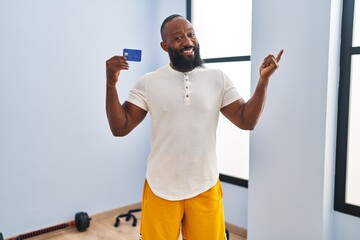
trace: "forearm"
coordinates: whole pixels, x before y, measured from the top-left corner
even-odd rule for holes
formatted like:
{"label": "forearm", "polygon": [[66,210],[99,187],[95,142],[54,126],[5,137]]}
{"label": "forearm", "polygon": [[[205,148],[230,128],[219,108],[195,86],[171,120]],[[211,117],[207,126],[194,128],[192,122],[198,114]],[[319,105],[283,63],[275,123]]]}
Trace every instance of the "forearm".
{"label": "forearm", "polygon": [[119,100],[116,88],[115,86],[111,86],[107,85],[106,90],[106,111],[109,124],[111,130],[114,136],[123,136],[127,134],[126,127],[127,123],[126,125],[127,120],[126,113]]}
{"label": "forearm", "polygon": [[252,96],[245,104],[243,108],[243,110],[241,114],[242,121],[246,127],[245,128],[250,130],[254,129],[259,119],[265,105],[266,96],[269,79],[264,79],[260,78],[258,82],[258,84]]}

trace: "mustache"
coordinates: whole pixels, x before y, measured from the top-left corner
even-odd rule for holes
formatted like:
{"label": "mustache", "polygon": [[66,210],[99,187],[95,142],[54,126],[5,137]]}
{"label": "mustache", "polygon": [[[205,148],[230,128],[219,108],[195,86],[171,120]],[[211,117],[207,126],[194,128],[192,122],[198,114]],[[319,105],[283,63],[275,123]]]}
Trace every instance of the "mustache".
{"label": "mustache", "polygon": [[183,52],[189,50],[194,50],[194,52],[197,48],[194,46],[187,46],[179,50],[179,52]]}

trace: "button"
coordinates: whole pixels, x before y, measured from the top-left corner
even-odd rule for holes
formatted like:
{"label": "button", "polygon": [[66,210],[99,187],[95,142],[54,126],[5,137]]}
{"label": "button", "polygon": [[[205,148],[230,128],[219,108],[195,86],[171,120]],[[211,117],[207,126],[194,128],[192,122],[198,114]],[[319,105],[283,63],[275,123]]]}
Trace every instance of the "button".
{"label": "button", "polygon": [[190,105],[190,84],[189,77],[187,73],[184,73],[184,90],[185,88],[184,92],[184,95],[185,105]]}

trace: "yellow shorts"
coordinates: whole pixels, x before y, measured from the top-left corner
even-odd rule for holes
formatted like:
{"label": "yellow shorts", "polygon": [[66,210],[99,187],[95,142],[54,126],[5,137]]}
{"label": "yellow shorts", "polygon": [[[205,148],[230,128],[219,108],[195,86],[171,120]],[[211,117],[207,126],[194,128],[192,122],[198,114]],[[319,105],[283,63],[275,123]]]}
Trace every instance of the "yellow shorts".
{"label": "yellow shorts", "polygon": [[178,201],[169,201],[156,196],[152,191],[145,180],[143,192],[141,226],[140,228],[141,240],[178,240],[181,228],[183,239],[188,240],[222,240],[226,239],[225,232],[225,224],[222,197],[223,194],[220,181],[212,188],[201,194],[192,198]]}

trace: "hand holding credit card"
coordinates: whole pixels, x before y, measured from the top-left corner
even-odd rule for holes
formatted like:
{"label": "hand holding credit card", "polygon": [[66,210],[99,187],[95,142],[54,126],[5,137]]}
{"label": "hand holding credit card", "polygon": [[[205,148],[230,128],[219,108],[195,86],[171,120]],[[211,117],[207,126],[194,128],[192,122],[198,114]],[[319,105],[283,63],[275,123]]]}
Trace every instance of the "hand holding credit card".
{"label": "hand holding credit card", "polygon": [[126,60],[129,61],[135,61],[140,62],[141,60],[141,55],[142,51],[137,49],[125,49],[127,48],[123,49],[123,57],[126,57]]}

